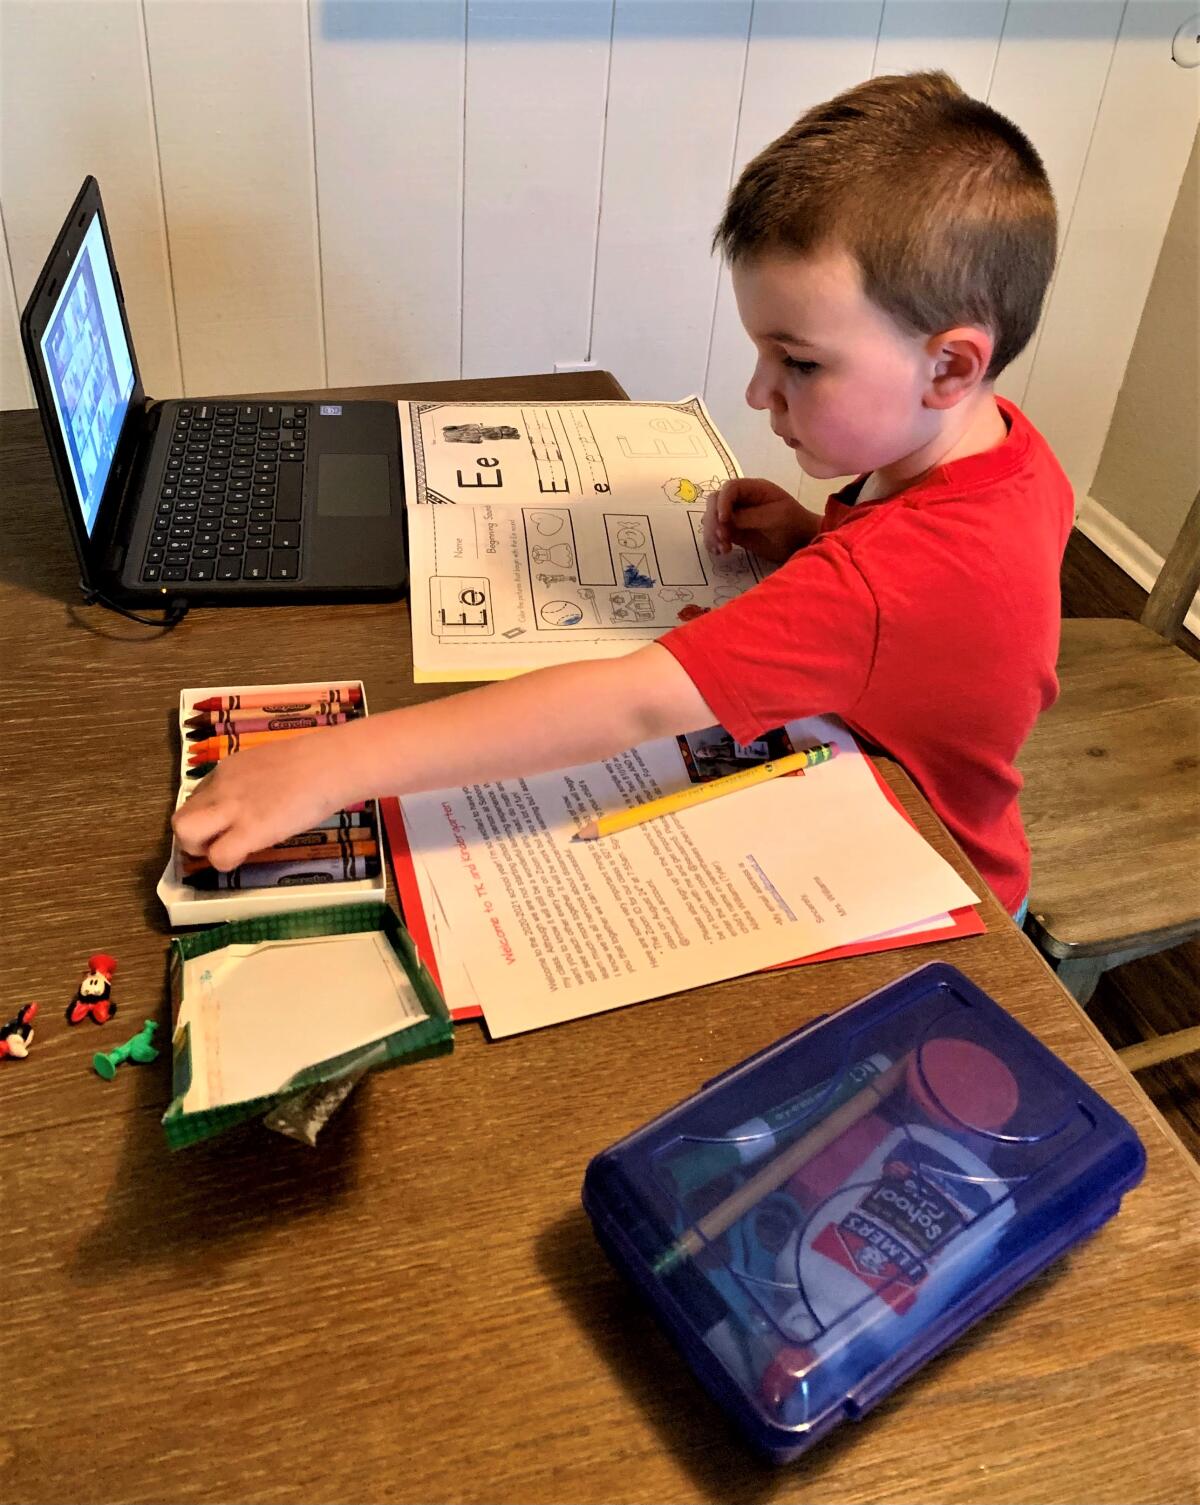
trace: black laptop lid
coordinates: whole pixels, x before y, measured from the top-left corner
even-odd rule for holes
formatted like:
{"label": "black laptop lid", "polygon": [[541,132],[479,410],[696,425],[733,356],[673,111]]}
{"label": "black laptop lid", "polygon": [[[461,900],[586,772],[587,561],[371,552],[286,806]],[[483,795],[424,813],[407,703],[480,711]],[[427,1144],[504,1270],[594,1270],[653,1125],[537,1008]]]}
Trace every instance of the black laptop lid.
{"label": "black laptop lid", "polygon": [[135,447],[145,400],[125,314],[123,295],[114,264],[98,183],[90,175],[84,182],[32,292],[21,319],[22,338],[38,405],[86,585],[94,582],[111,539]]}

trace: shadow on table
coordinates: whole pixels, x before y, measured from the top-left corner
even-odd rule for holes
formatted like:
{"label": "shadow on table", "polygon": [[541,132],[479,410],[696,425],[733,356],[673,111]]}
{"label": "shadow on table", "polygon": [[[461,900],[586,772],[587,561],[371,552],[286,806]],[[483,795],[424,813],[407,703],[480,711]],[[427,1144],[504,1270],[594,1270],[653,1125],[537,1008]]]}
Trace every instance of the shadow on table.
{"label": "shadow on table", "polygon": [[[0,528],[6,543],[0,554],[0,582],[65,607],[65,629],[80,629],[89,635],[117,639],[144,637],[154,627],[139,625],[99,605],[86,607],[80,583],[80,569],[44,438],[34,412],[0,413]],[[153,600],[143,610],[153,614]],[[44,609],[39,622],[45,621]]]}
{"label": "shadow on table", "polygon": [[[157,781],[163,785],[162,808],[167,812],[160,827],[147,829],[145,842],[138,863],[138,892],[141,896],[142,916],[148,930],[170,937],[177,929],[189,930],[193,928],[173,925],[156,889],[171,857],[173,841],[170,819],[174,811],[179,782],[177,767],[178,711],[172,708],[164,717],[164,746],[167,751]],[[168,949],[166,975],[164,979],[164,996],[170,997]]]}
{"label": "shadow on table", "polygon": [[792,1470],[804,1467],[814,1479],[832,1467],[852,1438],[844,1435],[819,1445],[807,1459],[782,1470],[759,1457],[694,1378],[680,1354],[651,1319],[644,1304],[612,1269],[596,1242],[586,1216],[580,1211],[566,1216],[544,1232],[538,1246],[538,1266],[570,1310],[589,1345],[656,1427],[663,1444],[690,1474],[702,1499],[750,1505],[771,1500],[794,1479]]}
{"label": "shadow on table", "polygon": [[[816,1498],[832,1497],[840,1489],[835,1480],[840,1469],[843,1489],[847,1453],[867,1440],[864,1432],[893,1409],[952,1404],[967,1388],[976,1398],[984,1397],[995,1380],[994,1365],[982,1356],[969,1370],[955,1369],[956,1388],[949,1392],[937,1388],[945,1362],[939,1355],[883,1402],[861,1424],[847,1421],[792,1464],[776,1466],[758,1456],[694,1377],[678,1350],[665,1336],[636,1292],[614,1271],[596,1242],[586,1215],[581,1210],[567,1215],[542,1233],[538,1243],[538,1266],[567,1306],[587,1342],[657,1428],[663,1444],[692,1476],[697,1493],[706,1500],[741,1505],[772,1501],[784,1488],[794,1489],[799,1471]],[[951,1346],[958,1362],[992,1340],[993,1323],[1011,1321],[1061,1277],[1068,1263],[1062,1260]]]}
{"label": "shadow on table", "polygon": [[353,1092],[322,1132],[316,1150],[265,1128],[258,1119],[203,1143],[175,1151],[168,1149],[159,1119],[170,1093],[170,1049],[149,1067],[137,1067],[137,1106],[125,1116],[125,1136],[103,1210],[76,1247],[68,1272],[72,1280],[92,1285],[98,1269],[122,1271],[170,1266],[191,1276],[213,1274],[266,1238],[277,1237],[281,1228],[309,1220],[335,1217],[356,1191],[364,1086]]}

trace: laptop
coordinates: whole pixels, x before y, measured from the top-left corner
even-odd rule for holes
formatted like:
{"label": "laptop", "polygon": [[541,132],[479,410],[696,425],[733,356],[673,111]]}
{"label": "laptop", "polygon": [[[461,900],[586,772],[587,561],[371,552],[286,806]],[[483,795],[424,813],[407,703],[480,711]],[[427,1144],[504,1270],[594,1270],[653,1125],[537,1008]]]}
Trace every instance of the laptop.
{"label": "laptop", "polygon": [[219,397],[154,401],[143,390],[98,184],[90,175],[82,185],[21,317],[22,342],[81,571],[81,585],[90,597],[128,605],[234,604],[393,598],[406,584],[403,489],[397,405],[370,401],[274,402],[255,398]]}

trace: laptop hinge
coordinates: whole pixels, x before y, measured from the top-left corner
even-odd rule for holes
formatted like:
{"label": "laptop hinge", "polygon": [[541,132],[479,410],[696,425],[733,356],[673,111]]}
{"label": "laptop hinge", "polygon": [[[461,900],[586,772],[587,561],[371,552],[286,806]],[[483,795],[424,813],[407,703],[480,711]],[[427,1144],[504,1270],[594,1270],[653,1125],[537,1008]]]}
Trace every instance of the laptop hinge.
{"label": "laptop hinge", "polygon": [[119,454],[115,459],[113,473],[109,481],[117,498],[113,513],[113,523],[105,554],[105,568],[110,573],[119,573],[124,563],[138,500],[142,490],[142,483],[154,445],[154,438],[161,418],[161,405],[145,397],[135,419],[136,437],[123,456]]}

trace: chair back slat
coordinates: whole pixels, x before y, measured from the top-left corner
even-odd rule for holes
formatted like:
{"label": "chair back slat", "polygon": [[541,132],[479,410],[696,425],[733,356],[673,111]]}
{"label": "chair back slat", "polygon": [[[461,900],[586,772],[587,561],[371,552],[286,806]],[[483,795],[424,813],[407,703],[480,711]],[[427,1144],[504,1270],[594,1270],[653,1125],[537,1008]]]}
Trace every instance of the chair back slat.
{"label": "chair back slat", "polygon": [[1200,492],[1198,492],[1152,589],[1141,617],[1142,624],[1170,642],[1175,642],[1200,583]]}

